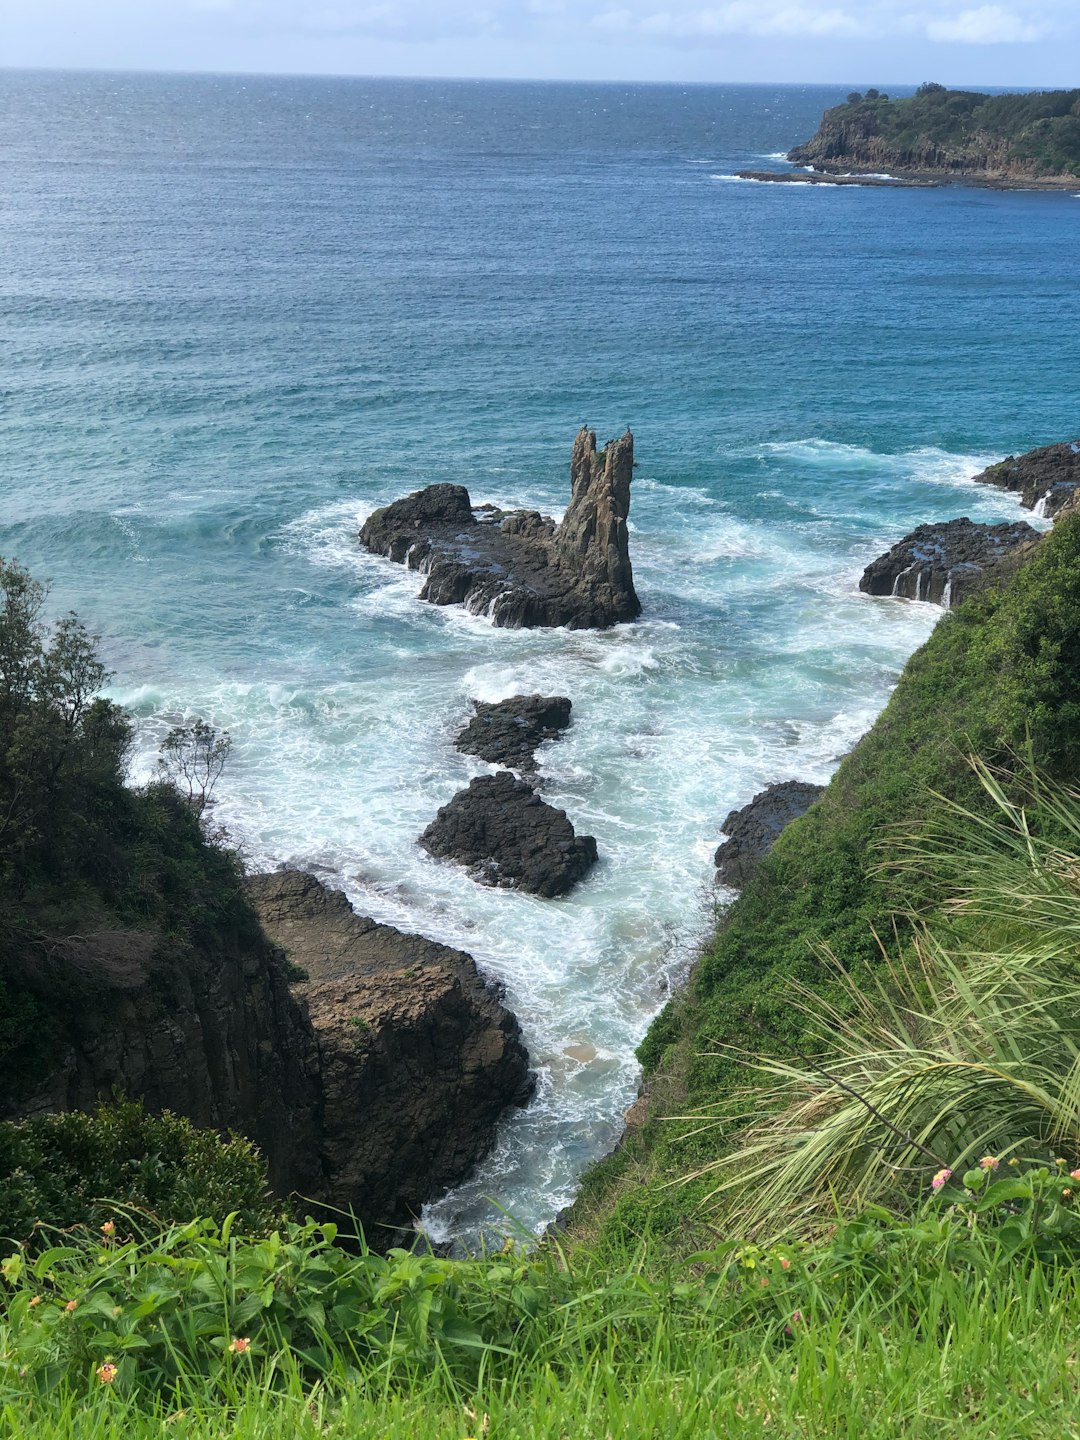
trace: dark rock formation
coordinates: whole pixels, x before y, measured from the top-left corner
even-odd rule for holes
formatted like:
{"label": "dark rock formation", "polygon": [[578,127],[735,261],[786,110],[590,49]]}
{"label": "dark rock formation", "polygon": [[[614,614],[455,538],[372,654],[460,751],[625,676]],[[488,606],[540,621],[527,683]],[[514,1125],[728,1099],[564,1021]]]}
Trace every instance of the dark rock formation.
{"label": "dark rock formation", "polygon": [[1010,552],[1037,542],[1040,534],[1024,522],[984,524],[962,518],[943,523],[922,525],[869,565],[858,584],[861,591],[878,596],[893,596],[936,603],[948,607],[962,602],[976,589],[988,571]]}
{"label": "dark rock formation", "polygon": [[717,849],[714,859],[717,870],[716,883],[732,888],[740,888],[745,885],[757,864],[764,858],[783,829],[793,820],[804,814],[823,792],[825,787],[801,781],[787,781],[772,785],[758,794],[746,805],[729,813],[720,830],[730,838]]}
{"label": "dark rock formation", "polygon": [[1080,440],[1055,444],[1031,450],[1018,457],[1010,456],[974,477],[976,482],[996,485],[1019,495],[1023,505],[1051,518],[1073,499],[1080,485]]}
{"label": "dark rock formation", "polygon": [[570,723],[571,701],[565,697],[550,697],[535,694],[513,697],[495,703],[477,702],[473,716],[457,737],[456,746],[458,752],[475,755],[491,763],[508,766],[520,771],[533,771],[537,768],[534,751],[542,741],[556,739]]}
{"label": "dark rock formation", "polygon": [[597,861],[597,844],[592,836],[577,836],[565,812],[543,802],[530,786],[507,770],[475,779],[440,810],[419,841],[433,856],[453,859],[471,868],[476,879],[486,884],[521,889],[550,899],[566,893]]}
{"label": "dark rock formation", "polygon": [[267,1158],[271,1184],[277,1193],[320,1194],[323,1186],[320,1140],[322,1096],[317,1045],[307,1017],[291,993],[282,956],[260,933],[252,916],[250,934],[223,934],[203,948],[166,942],[159,935],[125,930],[93,931],[58,939],[21,965],[20,981],[46,1000],[55,1034],[48,1051],[53,1064],[43,1072],[36,1087],[19,1098],[0,1096],[0,1112],[6,1119],[91,1107],[117,1090],[157,1111],[170,1109],[209,1129],[235,1129],[257,1142]]}
{"label": "dark rock formation", "polygon": [[462,604],[472,612],[488,614],[496,625],[507,627],[566,626],[570,628],[604,628],[640,615],[629,558],[627,521],[633,465],[633,438],[629,431],[597,453],[595,433],[583,428],[575,440],[571,463],[571,501],[560,525],[534,511],[503,512],[487,505],[474,510],[465,487],[443,484],[429,486],[373,513],[359,533],[366,549],[427,573],[420,598],[439,605]]}
{"label": "dark rock formation", "polygon": [[801,170],[789,171],[769,171],[745,170],[737,172],[737,178],[762,182],[810,185],[853,186],[876,188],[936,188],[939,182],[925,179],[884,178],[872,175],[847,175],[828,171],[822,172]]}
{"label": "dark rock formation", "polygon": [[424,1202],[461,1179],[493,1143],[497,1121],[509,1104],[525,1104],[534,1086],[518,1022],[479,974],[471,955],[357,915],[343,893],[325,888],[314,876],[294,870],[249,877],[247,890],[267,932],[308,976],[293,989],[309,1013],[318,1047],[323,1104],[321,1146],[326,1175],[323,1197],[344,1208],[351,1205],[366,1225],[407,1225]]}

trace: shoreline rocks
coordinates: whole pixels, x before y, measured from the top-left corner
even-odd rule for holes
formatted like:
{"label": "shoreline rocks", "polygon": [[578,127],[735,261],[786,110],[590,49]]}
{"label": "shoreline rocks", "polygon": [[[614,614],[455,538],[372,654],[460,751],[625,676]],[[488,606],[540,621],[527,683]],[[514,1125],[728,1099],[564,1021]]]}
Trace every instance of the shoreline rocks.
{"label": "shoreline rocks", "polygon": [[745,885],[756,867],[769,851],[783,829],[806,812],[825,790],[824,786],[802,781],[784,781],[769,786],[743,807],[732,810],[721,825],[721,832],[729,838],[718,847],[713,860],[717,868],[716,883],[732,889],[740,889]]}
{"label": "shoreline rocks", "polygon": [[536,511],[503,512],[491,506],[474,508],[466,487],[446,484],[431,485],[372,513],[359,532],[362,546],[427,575],[419,598],[437,605],[462,604],[472,612],[487,614],[495,625],[512,628],[533,627],[603,628],[637,618],[642,611],[633,583],[627,523],[633,466],[633,437],[630,431],[597,452],[595,432],[582,427],[575,440],[571,460],[571,500],[560,525]]}
{"label": "shoreline rocks", "polygon": [[557,739],[570,723],[572,705],[569,698],[560,696],[546,697],[539,694],[514,696],[499,702],[476,702],[473,716],[457,736],[456,749],[461,753],[474,755],[486,761],[524,772],[532,772],[538,769],[534,751],[543,742]]}
{"label": "shoreline rocks", "polygon": [[1080,487],[1080,439],[1036,448],[1017,456],[1009,456],[974,476],[975,482],[994,485],[1019,495],[1022,506],[1050,519],[1072,502]]}
{"label": "shoreline rocks", "polygon": [[548,899],[566,894],[597,860],[597,846],[593,836],[578,836],[565,812],[544,802],[526,782],[507,770],[476,778],[441,809],[419,839],[424,849],[437,858],[452,859],[468,867],[474,879],[486,885],[519,889]]}
{"label": "shoreline rocks", "polygon": [[964,517],[943,523],[921,525],[867,567],[859,582],[859,590],[874,596],[889,596],[939,604],[947,608],[962,602],[977,588],[988,572],[1006,556],[1039,540],[1039,533],[1025,522],[983,524]]}
{"label": "shoreline rocks", "polygon": [[265,929],[306,977],[290,986],[314,1030],[322,1092],[320,1146],[325,1177],[318,1199],[354,1211],[366,1226],[408,1227],[423,1205],[463,1178],[494,1142],[497,1123],[507,1107],[526,1104],[535,1086],[517,1019],[503,1005],[498,991],[481,977],[471,955],[356,914],[346,896],[303,871],[284,870],[248,877],[247,894]]}

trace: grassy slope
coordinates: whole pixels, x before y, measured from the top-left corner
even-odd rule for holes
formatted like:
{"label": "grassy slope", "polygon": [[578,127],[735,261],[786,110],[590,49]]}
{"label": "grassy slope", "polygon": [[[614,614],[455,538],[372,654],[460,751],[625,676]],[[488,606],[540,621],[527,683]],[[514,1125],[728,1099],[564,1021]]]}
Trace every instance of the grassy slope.
{"label": "grassy slope", "polygon": [[732,907],[698,966],[693,985],[657,1019],[639,1052],[650,1078],[651,1115],[643,1130],[588,1176],[572,1220],[577,1232],[619,1246],[628,1231],[681,1245],[702,1243],[708,1219],[695,1208],[706,1187],[665,1185],[723,1152],[723,1132],[663,1118],[708,1106],[737,1112],[741,1063],[729,1046],[783,1050],[801,1040],[801,1018],[790,1002],[793,979],[819,988],[830,984],[827,966],[814,952],[824,944],[851,970],[872,967],[879,953],[875,933],[889,938],[896,912],[909,904],[933,908],[933,893],[906,894],[880,870],[880,844],[894,826],[916,824],[932,790],[981,804],[978,786],[963,757],[972,751],[998,762],[1031,743],[1037,761],[1051,773],[1069,780],[1080,771],[1080,517],[1065,518],[1012,578],[945,616],[926,645],[911,659],[885,712],[840,768],[819,804],[786,831],[743,895]]}
{"label": "grassy slope", "polygon": [[803,149],[810,151],[843,135],[847,153],[855,156],[858,140],[877,139],[884,143],[898,168],[920,168],[930,150],[944,156],[947,164],[977,167],[990,146],[1010,165],[1026,168],[1032,175],[1080,175],[1080,90],[997,95],[939,89],[904,99],[862,99],[827,110],[818,133]]}

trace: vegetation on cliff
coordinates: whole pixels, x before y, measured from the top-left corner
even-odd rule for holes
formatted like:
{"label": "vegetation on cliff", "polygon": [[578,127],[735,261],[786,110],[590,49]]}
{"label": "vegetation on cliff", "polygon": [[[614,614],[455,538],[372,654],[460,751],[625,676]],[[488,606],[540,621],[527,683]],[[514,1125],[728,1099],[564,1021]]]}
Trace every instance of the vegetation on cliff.
{"label": "vegetation on cliff", "polygon": [[1068,179],[1080,176],[1080,89],[997,95],[947,89],[938,84],[926,84],[912,97],[893,100],[875,91],[851,95],[846,103],[826,111],[816,135],[790,152],[789,160],[827,170],[865,169],[907,173],[930,173],[987,179]]}

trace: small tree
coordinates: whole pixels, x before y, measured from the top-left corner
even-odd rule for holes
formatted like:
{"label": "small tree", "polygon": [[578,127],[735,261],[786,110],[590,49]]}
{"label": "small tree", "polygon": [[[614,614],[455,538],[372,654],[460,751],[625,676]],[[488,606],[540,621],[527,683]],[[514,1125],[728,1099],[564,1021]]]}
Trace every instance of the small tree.
{"label": "small tree", "polygon": [[847,96],[847,103],[852,105],[859,104],[862,100],[862,93],[855,91],[851,91]]}
{"label": "small tree", "polygon": [[916,92],[916,96],[926,96],[939,93],[946,93],[946,86],[937,82],[924,82],[918,88]]}
{"label": "small tree", "polygon": [[163,780],[173,785],[187,800],[196,814],[201,817],[212,800],[212,793],[221,775],[231,749],[231,739],[227,731],[218,732],[216,728],[201,720],[196,720],[192,725],[173,727],[159,747],[158,771]]}

